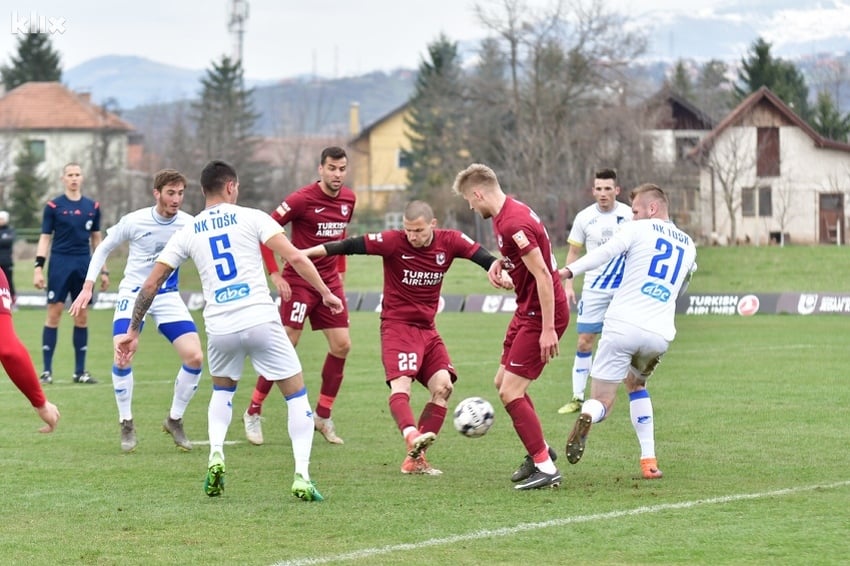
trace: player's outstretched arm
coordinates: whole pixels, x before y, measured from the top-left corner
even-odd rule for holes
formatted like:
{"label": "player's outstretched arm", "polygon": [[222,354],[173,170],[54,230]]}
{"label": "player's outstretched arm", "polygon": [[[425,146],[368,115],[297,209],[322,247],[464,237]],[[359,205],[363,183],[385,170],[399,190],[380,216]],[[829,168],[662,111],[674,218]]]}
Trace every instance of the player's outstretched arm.
{"label": "player's outstretched arm", "polygon": [[324,304],[330,308],[333,313],[337,314],[343,310],[343,305],[341,300],[333,294],[322,279],[312,261],[302,251],[295,247],[283,233],[278,233],[264,243],[279,255],[295,269],[297,273],[315,288],[322,296]]}
{"label": "player's outstretched arm", "polygon": [[127,332],[114,338],[114,346],[116,350],[116,356],[120,365],[129,364],[138,347],[138,338],[142,322],[160,288],[175,269],[164,263],[157,261],[148,277],[142,285],[138,293],[134,306],[130,323]]}
{"label": "player's outstretched arm", "polygon": [[38,430],[41,433],[50,433],[54,431],[58,423],[60,417],[60,413],[57,406],[47,400],[43,406],[35,408],[38,415],[46,424]]}
{"label": "player's outstretched arm", "polygon": [[94,281],[86,280],[79,294],[72,304],[69,309],[70,314],[75,317],[83,311],[88,305],[91,300],[93,293],[93,289]]}

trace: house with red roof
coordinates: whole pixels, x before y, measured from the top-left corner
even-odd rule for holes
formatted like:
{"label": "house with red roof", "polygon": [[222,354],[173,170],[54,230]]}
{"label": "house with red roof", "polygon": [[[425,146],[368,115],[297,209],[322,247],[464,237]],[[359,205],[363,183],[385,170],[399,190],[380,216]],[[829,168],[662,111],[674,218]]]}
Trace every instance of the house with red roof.
{"label": "house with red roof", "polygon": [[723,119],[689,154],[700,166],[700,213],[703,239],[716,242],[740,242],[758,245],[792,243],[815,244],[839,244],[847,242],[846,198],[850,191],[850,144],[827,139],[820,135],[768,88],[763,87],[745,99]]}
{"label": "house with red roof", "polygon": [[96,192],[106,192],[106,185],[93,179],[95,171],[103,171],[113,176],[133,167],[132,159],[141,146],[136,142],[133,126],[105,107],[92,103],[89,93],[74,92],[60,82],[28,82],[0,96],[0,183],[8,186],[15,169],[15,157],[27,146],[43,160],[42,173],[51,180],[51,196],[61,191],[60,179],[62,167],[69,162],[80,162],[87,178],[83,191],[90,196],[101,198]]}

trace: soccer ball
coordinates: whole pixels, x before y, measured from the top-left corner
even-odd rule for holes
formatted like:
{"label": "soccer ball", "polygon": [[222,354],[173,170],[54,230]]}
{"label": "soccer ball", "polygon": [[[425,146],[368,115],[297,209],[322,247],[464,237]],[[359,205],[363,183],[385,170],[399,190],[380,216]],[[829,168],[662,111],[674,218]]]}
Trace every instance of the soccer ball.
{"label": "soccer ball", "polygon": [[454,412],[454,428],[463,435],[472,438],[480,437],[487,433],[494,421],[494,410],[492,405],[486,400],[480,397],[470,397],[461,401],[457,406]]}

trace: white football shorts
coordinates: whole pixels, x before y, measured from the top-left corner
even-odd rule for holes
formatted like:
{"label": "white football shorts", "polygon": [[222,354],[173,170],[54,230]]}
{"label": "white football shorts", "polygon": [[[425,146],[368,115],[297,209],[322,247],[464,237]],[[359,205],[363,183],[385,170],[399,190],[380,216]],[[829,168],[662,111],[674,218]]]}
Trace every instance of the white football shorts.
{"label": "white football shorts", "polygon": [[618,383],[623,381],[629,371],[646,379],[651,375],[668,348],[669,343],[661,336],[629,324],[617,321],[608,321],[600,338],[590,374],[593,379]]}
{"label": "white football shorts", "polygon": [[207,345],[207,355],[208,365],[211,376],[239,380],[242,374],[246,358],[250,358],[254,370],[272,382],[293,377],[302,371],[300,360],[281,323],[278,321],[273,323],[263,323],[234,333],[218,335],[208,334]]}

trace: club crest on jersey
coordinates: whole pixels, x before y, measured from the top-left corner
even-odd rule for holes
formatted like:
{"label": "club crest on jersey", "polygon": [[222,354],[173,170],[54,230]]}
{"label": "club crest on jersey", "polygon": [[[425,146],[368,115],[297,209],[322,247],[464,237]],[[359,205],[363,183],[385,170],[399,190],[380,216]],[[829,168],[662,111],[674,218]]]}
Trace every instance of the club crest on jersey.
{"label": "club crest on jersey", "polygon": [[516,244],[521,250],[531,244],[528,239],[523,230],[519,230],[519,231],[513,234],[512,238]]}
{"label": "club crest on jersey", "polygon": [[346,204],[342,204],[340,208],[341,214],[344,216],[348,216],[349,212],[349,206]]}
{"label": "club crest on jersey", "polygon": [[446,260],[446,256],[444,252],[438,252],[435,257],[436,263],[441,266],[444,265],[444,264]]}

